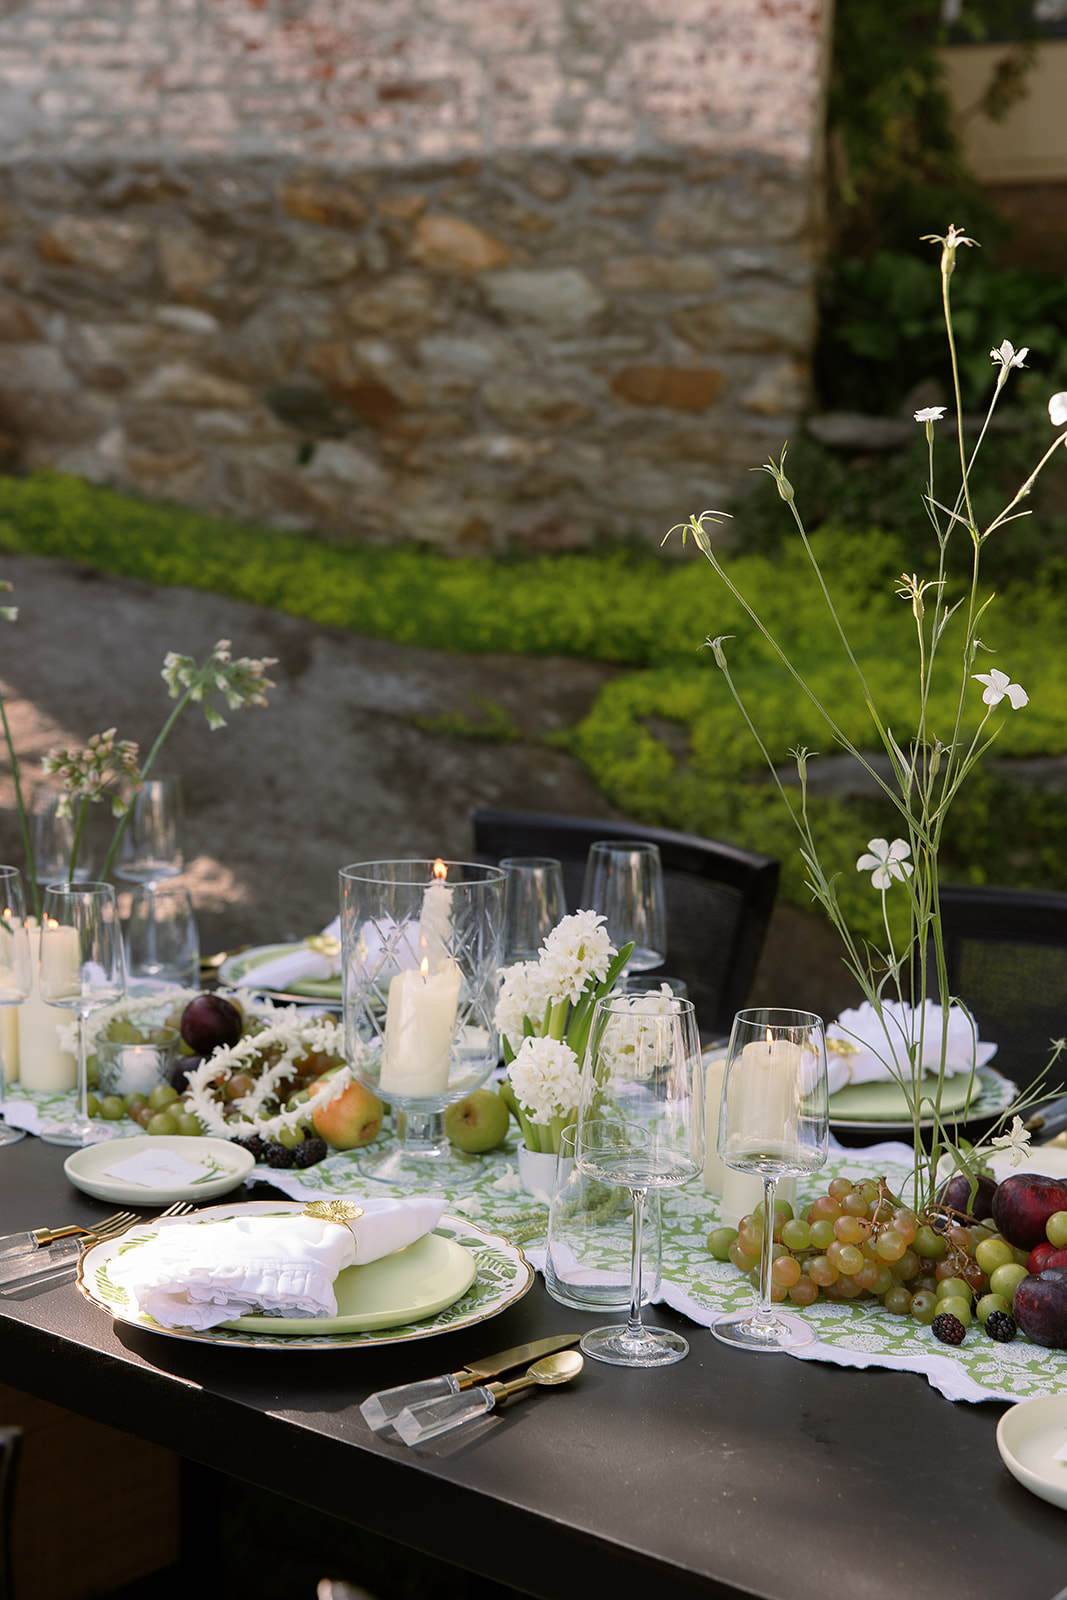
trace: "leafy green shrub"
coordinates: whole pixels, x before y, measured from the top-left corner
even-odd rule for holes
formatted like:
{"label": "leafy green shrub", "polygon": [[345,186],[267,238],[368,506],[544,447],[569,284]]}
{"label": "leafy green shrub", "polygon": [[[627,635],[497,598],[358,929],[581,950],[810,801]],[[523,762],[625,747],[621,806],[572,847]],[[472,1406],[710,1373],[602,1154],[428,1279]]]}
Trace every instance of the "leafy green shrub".
{"label": "leafy green shrub", "polygon": [[[134,500],[62,476],[45,474],[26,480],[0,479],[0,548],[81,561],[156,583],[200,587],[374,637],[450,650],[566,655],[619,663],[631,669],[607,684],[581,725],[553,738],[581,758],[607,796],[635,819],[712,836],[777,855],[783,864],[783,894],[802,905],[810,904],[792,830],[753,741],[702,641],[709,635],[731,634],[731,666],[783,770],[797,744],[832,756],[828,733],[747,618],[706,566],[613,552],[503,563],[449,559],[419,548],[338,547]],[[914,717],[910,609],[892,594],[893,580],[910,561],[909,543],[876,529],[861,533],[828,524],[812,540],[860,659],[878,670],[880,701],[892,721],[907,727]],[[970,782],[955,805],[944,859],[954,879],[1067,886],[1067,852],[1062,851],[1063,796],[1019,787],[997,771]],[[857,744],[874,743],[864,707],[798,543],[791,539],[772,555],[741,554],[729,562],[732,576]],[[1026,716],[1008,719],[997,747],[999,756],[1051,755],[1067,751],[1067,654],[1061,650],[1067,600],[1063,589],[1018,581],[999,602],[987,641],[1032,693]],[[893,815],[875,799],[814,796],[809,803],[854,922],[874,939],[879,932],[868,887],[855,881],[855,856],[865,840],[891,831]],[[479,718],[434,719],[433,732],[508,740],[517,734],[507,715],[488,700]],[[1027,523],[1014,523],[1002,535],[1012,541]],[[948,715],[935,687],[934,715]]]}

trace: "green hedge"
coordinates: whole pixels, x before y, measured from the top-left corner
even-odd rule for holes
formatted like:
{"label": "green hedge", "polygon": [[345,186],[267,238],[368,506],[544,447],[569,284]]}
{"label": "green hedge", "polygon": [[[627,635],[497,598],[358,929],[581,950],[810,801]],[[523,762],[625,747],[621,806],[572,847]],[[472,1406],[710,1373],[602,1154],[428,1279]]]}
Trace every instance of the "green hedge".
{"label": "green hedge", "polygon": [[[630,668],[605,687],[585,721],[555,738],[582,759],[606,795],[636,819],[725,839],[781,857],[787,897],[808,904],[792,826],[704,639],[723,633],[734,676],[774,759],[788,769],[791,749],[802,743],[825,756],[834,753],[833,736],[701,556],[672,563],[619,551],[508,562],[448,559],[429,549],[337,546],[139,502],[58,475],[0,480],[0,548],[87,562],[100,569],[157,583],[199,587],[372,636],[442,649],[567,655],[622,664]],[[874,688],[882,714],[902,739],[915,724],[914,627],[909,605],[893,592],[904,561],[901,544],[888,533],[825,528],[813,538],[839,613]],[[971,782],[955,804],[944,853],[947,878],[1067,888],[1063,796],[1030,790],[987,770]],[[1004,715],[996,756],[1058,755],[1067,750],[1067,655],[1062,648],[1067,597],[1062,590],[1016,580],[986,615],[984,642],[996,652],[977,666],[1001,665],[1031,693],[1027,709]],[[861,748],[874,746],[870,719],[798,540],[792,539],[774,554],[733,558],[729,573],[847,734]],[[868,838],[899,833],[891,807],[874,800],[815,798],[810,802],[830,866],[842,874],[842,896],[859,927],[878,938],[879,900],[854,869]],[[931,702],[934,730],[947,738],[958,670],[949,640]],[[477,725],[455,720],[450,732],[508,739],[516,729],[489,701]],[[976,723],[981,701],[976,686],[970,710]]]}

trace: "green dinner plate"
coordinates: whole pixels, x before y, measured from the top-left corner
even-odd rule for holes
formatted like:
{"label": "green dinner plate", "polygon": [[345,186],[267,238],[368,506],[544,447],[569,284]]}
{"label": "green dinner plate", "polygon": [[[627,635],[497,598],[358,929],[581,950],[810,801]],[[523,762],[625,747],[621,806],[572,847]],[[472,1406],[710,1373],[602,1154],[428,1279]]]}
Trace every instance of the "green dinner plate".
{"label": "green dinner plate", "polygon": [[254,1333],[293,1335],[315,1335],[383,1329],[433,1316],[455,1303],[469,1289],[478,1269],[471,1253],[453,1240],[430,1233],[402,1250],[364,1266],[355,1265],[342,1271],[334,1282],[339,1314],[333,1318],[286,1318],[246,1315],[222,1326]]}
{"label": "green dinner plate", "polygon": [[[894,1081],[879,1081],[847,1086],[829,1098],[829,1113],[832,1121],[865,1121],[894,1123],[909,1122],[911,1114],[903,1088]],[[978,1081],[966,1073],[945,1080],[941,1103],[942,1115],[951,1115],[966,1108],[970,1098],[978,1094]],[[931,1111],[936,1079],[929,1078],[931,1104],[923,1109]]]}

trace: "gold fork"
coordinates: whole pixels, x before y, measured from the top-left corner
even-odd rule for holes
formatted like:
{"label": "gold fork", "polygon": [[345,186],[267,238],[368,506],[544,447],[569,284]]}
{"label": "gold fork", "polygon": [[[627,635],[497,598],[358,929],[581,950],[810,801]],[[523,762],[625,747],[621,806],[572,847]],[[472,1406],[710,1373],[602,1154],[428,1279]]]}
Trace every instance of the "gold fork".
{"label": "gold fork", "polygon": [[41,1228],[28,1230],[39,1245],[47,1245],[59,1238],[75,1234],[84,1234],[97,1233],[135,1220],[136,1214],[131,1211],[119,1211],[104,1219],[100,1223],[90,1226],[83,1224],[75,1224],[65,1225],[58,1228]]}
{"label": "gold fork", "polygon": [[[34,1284],[56,1281],[78,1268],[86,1252],[97,1244],[115,1240],[143,1221],[133,1212],[123,1212],[106,1219],[92,1230],[67,1230],[67,1234],[77,1234],[66,1243],[54,1248],[35,1249],[17,1262],[12,1261],[0,1267],[0,1295]],[[178,1217],[188,1213],[195,1208],[188,1202],[176,1202],[161,1213],[159,1217]]]}

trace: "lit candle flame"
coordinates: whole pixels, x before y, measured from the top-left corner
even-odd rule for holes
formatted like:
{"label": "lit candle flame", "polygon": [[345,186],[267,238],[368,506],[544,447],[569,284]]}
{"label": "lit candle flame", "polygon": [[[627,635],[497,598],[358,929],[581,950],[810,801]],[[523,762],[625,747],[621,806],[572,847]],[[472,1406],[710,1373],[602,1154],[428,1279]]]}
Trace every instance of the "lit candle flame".
{"label": "lit candle flame", "polygon": [[766,1040],[768,1051],[771,1052],[773,1045],[773,1035],[771,1027],[767,1027],[766,1032]]}
{"label": "lit candle flame", "polygon": [[428,958],[424,958],[420,965],[420,974],[424,980],[428,979],[429,973],[429,963]]}
{"label": "lit candle flame", "polygon": [[433,870],[433,876],[435,880],[442,882],[447,878],[448,867],[442,858],[437,858],[434,863]]}

